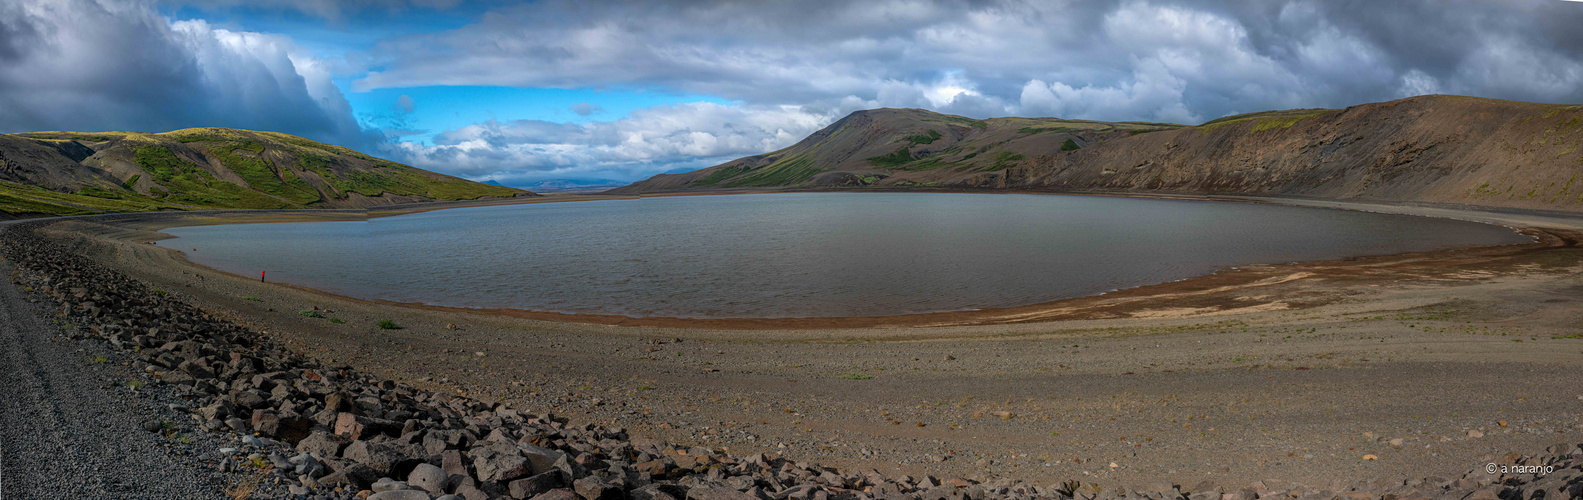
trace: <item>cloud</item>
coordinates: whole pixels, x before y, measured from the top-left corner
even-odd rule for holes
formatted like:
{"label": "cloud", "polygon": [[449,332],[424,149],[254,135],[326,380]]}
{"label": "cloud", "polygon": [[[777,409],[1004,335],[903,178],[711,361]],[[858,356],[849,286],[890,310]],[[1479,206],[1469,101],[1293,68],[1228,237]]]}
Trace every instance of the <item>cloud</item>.
{"label": "cloud", "polygon": [[[649,2],[596,7],[552,0],[491,12],[475,24],[451,31],[391,38],[366,55],[373,70],[353,84],[358,89],[428,85],[494,85],[575,88],[655,88],[717,96],[741,103],[738,114],[794,105],[806,115],[769,117],[797,123],[776,128],[797,131],[808,118],[823,126],[851,110],[878,107],[915,107],[976,117],[1011,115],[1198,123],[1234,113],[1301,107],[1338,107],[1428,93],[1447,92],[1549,102],[1583,102],[1583,37],[1565,21],[1583,13],[1531,2],[1344,1],[1216,2],[1205,0],[1129,0],[1121,2],[990,2],[890,0],[849,3],[804,2],[748,5],[701,2]],[[524,122],[491,122],[442,134],[451,143],[407,149],[417,163],[482,175],[503,175],[502,164],[532,175],[611,167],[622,177],[708,164],[766,150],[763,144],[721,147],[703,122],[658,120],[662,116],[699,118],[683,108],[664,108],[586,127]]]}
{"label": "cloud", "polygon": [[[930,1],[902,0],[745,4],[681,1],[591,5],[551,0],[492,11],[474,24],[444,32],[393,38],[367,54],[371,72],[353,84],[358,89],[435,85],[494,85],[566,88],[660,88],[758,104],[834,105],[847,97],[886,106],[920,107],[983,116],[1059,111],[1070,118],[1207,120],[1232,113],[1291,107],[1336,107],[1389,99],[1428,88],[1516,99],[1555,102],[1583,102],[1583,78],[1574,71],[1583,59],[1583,30],[1574,29],[1583,7],[1563,2],[1317,1],[1308,0],[1215,2],[1204,0],[1097,2]],[[1093,97],[1118,107],[1073,101]]]}
{"label": "cloud", "polygon": [[595,104],[585,103],[578,103],[569,107],[569,110],[578,115],[584,117],[603,112],[604,108]]}
{"label": "cloud", "polygon": [[64,0],[0,4],[0,126],[8,132],[36,130],[113,130],[160,131],[199,126],[220,126],[279,131],[355,146],[363,146],[371,138],[352,119],[350,106],[331,80],[328,64],[303,52],[288,37],[217,29],[202,21],[169,21],[141,3]]}
{"label": "cloud", "polygon": [[455,175],[510,184],[543,179],[574,177],[596,177],[635,180],[660,172],[699,168],[739,157],[767,152],[787,147],[838,118],[839,109],[813,110],[795,106],[746,106],[709,103],[691,103],[642,109],[618,120],[573,124],[531,120],[480,123],[437,135],[432,146],[404,142],[388,146],[387,154],[410,164]]}
{"label": "cloud", "polygon": [[431,10],[444,10],[453,9],[463,4],[464,0],[204,0],[196,2],[166,0],[161,3],[212,10],[240,7],[262,10],[285,11],[296,11],[333,21],[342,21],[351,14],[373,10],[395,13],[420,9]]}
{"label": "cloud", "polygon": [[403,94],[397,98],[394,107],[397,111],[404,113],[412,113],[414,110],[414,99],[408,95]]}

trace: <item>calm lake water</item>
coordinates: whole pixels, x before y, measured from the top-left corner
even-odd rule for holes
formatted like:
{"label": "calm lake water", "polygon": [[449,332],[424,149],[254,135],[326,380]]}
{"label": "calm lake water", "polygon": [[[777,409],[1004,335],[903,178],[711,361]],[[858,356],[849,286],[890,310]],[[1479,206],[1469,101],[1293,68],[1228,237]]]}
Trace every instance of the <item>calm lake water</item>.
{"label": "calm lake water", "polygon": [[797,193],[653,198],[452,209],[362,221],[228,225],[173,228],[163,231],[179,237],[159,244],[184,250],[197,263],[253,277],[265,269],[270,279],[357,297],[464,307],[497,307],[556,312],[708,318],[746,317],[874,316],[1024,305],[1192,277],[1230,266],[1301,261],[1522,242],[1528,239],[1502,227],[1451,220],[1245,203],[1045,195],[896,193]]}

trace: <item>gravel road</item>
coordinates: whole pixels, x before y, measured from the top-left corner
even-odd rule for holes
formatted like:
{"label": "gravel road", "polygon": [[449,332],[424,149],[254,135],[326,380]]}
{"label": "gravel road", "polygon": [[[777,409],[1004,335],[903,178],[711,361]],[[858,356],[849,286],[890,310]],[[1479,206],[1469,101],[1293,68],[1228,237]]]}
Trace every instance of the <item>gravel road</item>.
{"label": "gravel road", "polygon": [[[218,478],[168,449],[185,448],[158,434],[142,430],[142,423],[162,411],[160,398],[136,398],[128,388],[127,377],[117,375],[121,355],[100,341],[75,341],[64,338],[57,327],[41,318],[48,317],[15,286],[0,283],[0,381],[0,461],[0,499],[103,498],[218,498],[223,496]],[[0,260],[0,272],[11,276],[11,264]]]}

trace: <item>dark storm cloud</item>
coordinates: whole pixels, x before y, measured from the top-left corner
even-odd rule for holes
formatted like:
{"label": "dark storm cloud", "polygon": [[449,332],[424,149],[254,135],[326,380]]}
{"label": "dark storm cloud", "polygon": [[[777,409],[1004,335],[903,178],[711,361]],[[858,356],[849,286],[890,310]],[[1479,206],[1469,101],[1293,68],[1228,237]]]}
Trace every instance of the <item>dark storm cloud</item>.
{"label": "dark storm cloud", "polygon": [[324,63],[294,54],[295,45],[286,37],[215,29],[200,21],[170,22],[141,3],[68,0],[0,4],[0,59],[0,132],[40,130],[105,130],[160,131],[199,126],[220,126],[279,131],[356,146],[366,145],[366,137],[351,118],[350,107],[331,83]]}

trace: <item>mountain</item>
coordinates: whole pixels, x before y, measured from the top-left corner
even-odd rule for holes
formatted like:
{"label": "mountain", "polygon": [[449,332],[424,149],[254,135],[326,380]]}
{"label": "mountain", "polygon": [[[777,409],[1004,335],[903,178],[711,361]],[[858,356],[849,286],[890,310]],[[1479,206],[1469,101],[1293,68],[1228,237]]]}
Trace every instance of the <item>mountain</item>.
{"label": "mountain", "polygon": [[1451,203],[1519,208],[1583,210],[1583,183],[1575,182],[1583,171],[1583,106],[1540,104],[1456,96],[1423,96],[1338,110],[1314,109],[1264,112],[1226,117],[1197,126],[1011,118],[976,120],[912,109],[881,109],[854,113],[788,148],[692,172],[658,176],[611,191],[623,194],[750,187],[1015,189],[1044,191],[1179,194],[1275,195],[1367,200]]}
{"label": "mountain", "polygon": [[286,134],[219,128],[196,128],[156,134],[125,132],[33,132],[0,136],[0,213],[12,215],[59,215],[137,211],[211,209],[353,208],[408,202],[536,195],[524,190],[482,184],[368,156],[347,148],[324,144]]}
{"label": "mountain", "polygon": [[1029,162],[1036,157],[1054,155],[1095,143],[1143,133],[1180,128],[1180,125],[1137,122],[1116,123],[1048,118],[997,118],[979,120],[916,109],[878,109],[855,112],[788,148],[687,173],[659,175],[609,192],[622,194],[697,189],[782,187],[787,186],[822,187],[897,187],[946,185],[969,173],[996,172]]}

